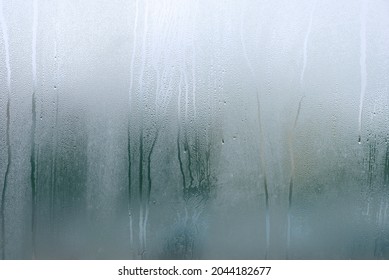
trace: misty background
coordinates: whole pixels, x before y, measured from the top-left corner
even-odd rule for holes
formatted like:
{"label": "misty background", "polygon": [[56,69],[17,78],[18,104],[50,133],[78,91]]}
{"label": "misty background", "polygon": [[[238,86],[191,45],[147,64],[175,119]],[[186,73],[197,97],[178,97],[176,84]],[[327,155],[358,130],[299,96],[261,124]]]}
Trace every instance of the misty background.
{"label": "misty background", "polygon": [[389,2],[385,0],[280,0],[214,1],[192,0],[71,0],[67,1],[31,0],[0,0],[0,251],[3,259],[389,259],[389,128]]}

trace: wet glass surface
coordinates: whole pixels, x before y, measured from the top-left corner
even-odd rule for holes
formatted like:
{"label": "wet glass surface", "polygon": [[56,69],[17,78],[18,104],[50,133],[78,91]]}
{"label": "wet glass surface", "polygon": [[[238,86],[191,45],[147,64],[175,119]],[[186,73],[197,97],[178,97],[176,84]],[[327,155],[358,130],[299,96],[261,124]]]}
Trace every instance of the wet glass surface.
{"label": "wet glass surface", "polygon": [[100,0],[96,1],[0,0],[0,251],[3,259],[389,259],[389,253],[389,106],[389,3],[383,0],[219,1],[187,0]]}

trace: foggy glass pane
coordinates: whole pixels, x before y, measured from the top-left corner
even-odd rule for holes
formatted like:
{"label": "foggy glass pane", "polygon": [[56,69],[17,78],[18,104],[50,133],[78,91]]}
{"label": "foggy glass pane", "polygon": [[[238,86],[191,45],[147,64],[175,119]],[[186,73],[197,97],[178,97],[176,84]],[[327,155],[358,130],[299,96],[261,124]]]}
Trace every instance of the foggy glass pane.
{"label": "foggy glass pane", "polygon": [[385,0],[300,0],[238,0],[218,1],[192,0],[98,0],[94,1],[0,0],[0,250],[2,259],[389,259],[389,48],[389,3]]}

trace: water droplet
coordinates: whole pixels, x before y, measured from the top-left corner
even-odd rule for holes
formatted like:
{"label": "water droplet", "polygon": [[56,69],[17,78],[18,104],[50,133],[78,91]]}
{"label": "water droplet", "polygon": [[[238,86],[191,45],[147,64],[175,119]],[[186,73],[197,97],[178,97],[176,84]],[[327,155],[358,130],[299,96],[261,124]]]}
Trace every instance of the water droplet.
{"label": "water droplet", "polygon": [[222,145],[223,144],[225,143],[223,138],[221,141]]}

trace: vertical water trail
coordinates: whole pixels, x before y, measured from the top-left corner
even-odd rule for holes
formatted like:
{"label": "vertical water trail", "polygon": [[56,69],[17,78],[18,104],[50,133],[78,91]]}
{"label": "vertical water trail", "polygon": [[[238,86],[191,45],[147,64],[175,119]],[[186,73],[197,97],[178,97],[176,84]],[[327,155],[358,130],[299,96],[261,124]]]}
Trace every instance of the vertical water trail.
{"label": "vertical water trail", "polygon": [[261,166],[263,169],[263,178],[265,198],[265,228],[266,234],[265,238],[266,242],[265,259],[267,259],[269,254],[270,248],[270,216],[269,199],[269,195],[267,179],[266,165],[264,147],[264,140],[262,124],[261,115],[260,105],[259,92],[258,86],[255,78],[255,74],[254,69],[251,63],[247,53],[245,42],[243,38],[243,25],[244,13],[242,10],[242,14],[240,24],[240,39],[244,57],[247,65],[250,71],[251,76],[254,83],[257,103],[257,113],[259,129],[259,154]]}
{"label": "vertical water trail", "polygon": [[183,166],[182,156],[181,154],[180,137],[180,128],[178,128],[178,133],[176,141],[178,152],[178,158],[180,170],[183,182],[183,186],[184,194],[186,193],[186,180],[184,171]]}
{"label": "vertical water trail", "polygon": [[240,37],[241,45],[243,52],[244,57],[247,65],[250,71],[251,76],[255,86],[256,93],[258,96],[259,92],[255,77],[255,72],[253,67],[248,56],[245,42],[243,36],[243,24],[244,12],[242,12],[242,14],[240,24]]}
{"label": "vertical water trail", "polygon": [[[146,192],[147,198],[145,204],[145,213],[143,223],[143,230],[142,228],[143,236],[143,240],[145,248],[146,248],[147,244],[147,228],[149,213],[149,208],[151,197],[152,182],[151,175],[151,160],[152,154],[154,150],[155,145],[158,139],[159,134],[161,126],[157,123],[156,126],[157,126],[155,135],[147,157],[147,175],[148,189],[147,187]],[[157,70],[157,78],[156,95],[156,99],[157,101],[157,97],[160,92],[160,82],[161,78],[160,77],[159,70]],[[157,102],[155,103],[156,107],[156,114],[158,117],[158,106]]]}
{"label": "vertical water trail", "polygon": [[5,51],[5,61],[7,73],[7,86],[9,93],[11,89],[11,73],[10,62],[9,43],[8,28],[7,23],[4,16],[3,4],[2,0],[0,2],[0,19],[1,31],[3,36],[3,40]]}
{"label": "vertical water trail", "polygon": [[155,72],[156,76],[156,82],[155,99],[154,103],[155,109],[155,115],[158,116],[159,114],[159,104],[163,103],[159,99],[160,87],[161,81],[161,79],[163,84],[163,77],[165,73],[164,72],[163,70],[162,75],[160,74],[160,70],[158,67],[154,67]]}
{"label": "vertical water trail", "polygon": [[9,42],[8,29],[6,21],[4,16],[3,5],[2,0],[0,0],[0,24],[3,40],[5,51],[5,60],[7,75],[7,87],[8,93],[6,105],[6,137],[7,157],[7,161],[1,197],[1,210],[0,208],[1,216],[1,242],[0,246],[2,253],[2,259],[6,258],[5,250],[6,248],[5,225],[5,202],[6,194],[8,183],[8,179],[11,163],[12,156],[11,152],[10,133],[10,117],[11,95],[11,72],[10,63]]}
{"label": "vertical water trail", "polygon": [[142,128],[140,132],[139,161],[139,179],[138,177],[139,183],[139,198],[140,202],[139,217],[139,234],[140,250],[140,254],[142,258],[145,251],[143,237],[144,236],[143,231],[143,224],[144,220],[143,211],[143,130]]}
{"label": "vertical water trail", "polygon": [[184,151],[185,151],[189,154],[187,155],[188,161],[188,168],[190,180],[190,183],[188,187],[189,191],[193,187],[194,179],[192,168],[192,157],[191,152],[187,135],[187,132],[185,132],[184,139]]}
{"label": "vertical water trail", "polygon": [[128,115],[127,134],[127,138],[128,168],[128,205],[129,225],[130,245],[130,249],[134,248],[133,247],[133,224],[132,209],[131,205],[132,201],[132,190],[131,192],[132,185],[131,166],[132,168],[131,161],[131,137],[130,128],[131,124],[130,120],[131,114],[131,108],[133,83],[134,65],[136,51],[137,39],[137,31],[138,19],[139,11],[138,0],[136,0],[135,9],[135,15],[133,33],[134,38],[133,41],[133,46],[130,65],[130,78],[128,108]]}
{"label": "vertical water trail", "polygon": [[294,155],[293,146],[295,130],[297,125],[298,120],[301,109],[301,107],[304,96],[302,96],[299,102],[299,103],[296,115],[291,132],[290,133],[288,139],[289,150],[291,163],[291,174],[289,183],[288,202],[287,223],[287,245],[286,258],[288,259],[290,255],[291,232],[291,214],[292,200],[293,194],[295,166],[294,159]]}
{"label": "vertical water trail", "polygon": [[384,202],[385,199],[381,198],[380,203],[379,209],[376,215],[376,227],[377,227],[376,231],[377,231],[374,244],[374,256],[377,257],[381,257],[382,255],[383,244],[382,244],[385,234],[385,225],[386,219],[385,221],[386,213],[386,209],[384,206],[385,203],[387,207],[387,203],[386,201]]}
{"label": "vertical water trail", "polygon": [[185,72],[184,70],[184,75],[185,91],[185,121],[184,123],[185,127],[188,121],[188,113],[189,99],[189,95],[188,82],[187,77]]}
{"label": "vertical water trail", "polygon": [[[128,206],[129,226],[130,249],[130,251],[133,247],[133,226],[132,207],[131,208],[132,201],[131,182],[132,178],[131,173],[131,166],[132,168],[131,161],[131,148],[130,133],[130,129],[128,128],[127,134],[128,134],[127,150],[128,156]],[[129,127],[129,123],[128,126]]]}
{"label": "vertical water trail", "polygon": [[50,221],[51,233],[53,234],[54,227],[55,209],[55,203],[57,179],[56,169],[57,167],[57,154],[58,132],[58,115],[59,111],[58,104],[59,100],[58,85],[59,65],[58,60],[58,47],[57,38],[58,34],[57,19],[58,15],[57,8],[57,2],[55,2],[54,28],[55,35],[54,40],[54,95],[55,93],[54,99],[55,99],[53,108],[54,114],[54,124],[52,128],[53,133],[52,136],[52,150],[51,173],[51,177],[50,200]]}
{"label": "vertical water trail", "polygon": [[36,68],[36,64],[37,60],[36,55],[37,33],[38,17],[38,1],[40,0],[33,0],[33,15],[32,34],[32,68],[33,86],[35,90],[37,86],[37,82],[36,73],[37,73]]}
{"label": "vertical water trail", "polygon": [[317,0],[315,0],[312,7],[309,18],[309,21],[306,34],[305,33],[303,48],[303,64],[299,82],[300,84],[300,88],[303,93],[298,106],[297,112],[293,126],[288,139],[290,157],[291,165],[291,171],[289,183],[288,198],[287,226],[287,247],[286,258],[289,258],[290,251],[291,233],[291,211],[293,194],[294,180],[294,172],[295,168],[294,159],[294,153],[293,149],[294,135],[297,123],[298,118],[300,113],[302,100],[305,96],[303,90],[303,86],[306,68],[307,63],[307,59],[308,43],[309,39],[312,29],[313,16],[317,5]]}
{"label": "vertical water trail", "polygon": [[142,43],[142,66],[140,72],[139,78],[139,82],[140,114],[140,122],[139,127],[140,131],[139,136],[139,198],[140,202],[139,221],[139,232],[140,252],[140,256],[143,258],[146,249],[145,246],[145,241],[144,239],[145,233],[143,232],[144,228],[145,217],[144,215],[145,201],[143,195],[143,158],[144,148],[143,129],[144,131],[143,122],[144,99],[143,86],[143,78],[145,70],[146,64],[146,41],[148,30],[148,8],[146,3],[145,11],[144,26],[144,33]]}
{"label": "vertical water trail", "polygon": [[182,178],[183,182],[183,185],[184,197],[186,193],[186,180],[184,171],[183,166],[183,164],[181,152],[180,138],[181,132],[181,125],[180,121],[181,117],[180,110],[181,106],[181,102],[182,86],[181,87],[182,79],[182,75],[180,75],[180,79],[178,89],[177,109],[177,121],[178,129],[176,143],[177,143],[178,157],[179,165]]}
{"label": "vertical water trail", "polygon": [[[191,151],[190,150],[188,138],[188,134],[187,127],[190,122],[189,123],[188,117],[189,97],[189,89],[188,80],[185,70],[184,72],[185,93],[185,112],[184,133],[184,153],[188,153],[187,157],[188,159],[188,167],[190,182],[188,188],[188,189],[192,188],[194,181],[194,179],[192,171]],[[191,82],[195,83],[195,80]]]}
{"label": "vertical water trail", "polygon": [[192,25],[192,98],[194,114],[194,118],[196,119],[196,114],[197,116],[196,109],[196,47],[195,40],[194,35],[195,37],[196,23],[196,11],[197,7],[195,7],[195,11],[193,16]]}
{"label": "vertical water trail", "polygon": [[36,227],[35,229],[36,223],[35,224],[36,216],[36,172],[37,168],[36,153],[36,136],[35,138],[36,130],[36,92],[37,88],[36,67],[37,60],[36,57],[37,26],[38,22],[38,0],[33,0],[33,13],[32,36],[32,74],[33,82],[32,105],[32,113],[31,136],[31,153],[30,157],[31,173],[30,178],[31,182],[32,200],[31,222],[32,244],[32,258],[35,258],[36,250],[35,252]]}
{"label": "vertical water trail", "polygon": [[129,104],[131,104],[131,96],[133,84],[134,65],[135,59],[136,50],[137,40],[137,29],[138,23],[139,11],[138,0],[136,0],[134,25],[133,32],[134,39],[133,40],[133,46],[131,58],[130,67],[130,76],[129,95]]}
{"label": "vertical water trail", "polygon": [[289,259],[290,255],[290,251],[291,235],[291,209],[292,205],[293,189],[293,176],[291,176],[290,179],[289,183],[288,202],[287,222],[287,242],[286,259]]}
{"label": "vertical water trail", "polygon": [[156,134],[154,139],[153,140],[147,159],[147,176],[148,184],[147,195],[147,199],[145,207],[146,208],[145,213],[145,217],[143,223],[143,235],[144,245],[146,248],[147,242],[146,244],[147,239],[146,236],[147,232],[147,228],[149,212],[149,207],[151,196],[152,181],[151,176],[151,159],[153,151],[159,135],[160,128],[157,128]]}
{"label": "vertical water trail", "polygon": [[[148,186],[146,194],[147,194],[147,199],[145,203],[145,214],[143,224],[143,238],[145,249],[147,245],[147,229],[149,213],[149,209],[151,197],[152,182],[151,175],[151,160],[154,149],[159,136],[160,131],[162,128],[162,123],[157,122],[156,126],[156,130],[153,141],[148,154],[147,161],[147,176]],[[170,78],[166,91],[168,94],[171,90],[172,80],[172,78]],[[164,117],[166,113],[167,104],[162,103],[165,105],[163,112],[161,114],[161,119],[164,119]],[[156,91],[156,98],[159,93],[161,92],[159,91],[160,87],[159,84],[157,84]],[[160,81],[159,77],[157,80]],[[165,99],[169,99],[168,97]],[[157,107],[156,110],[157,112]]]}
{"label": "vertical water trail", "polygon": [[317,0],[315,0],[313,4],[313,6],[310,13],[309,21],[307,31],[304,39],[303,52],[303,63],[302,70],[300,76],[300,87],[302,88],[303,83],[304,79],[307,61],[307,55],[308,43],[311,32],[313,19],[313,16],[316,8]]}
{"label": "vertical water trail", "polygon": [[360,74],[361,78],[360,91],[359,117],[358,118],[358,132],[359,134],[358,139],[358,143],[361,144],[361,133],[362,117],[362,113],[363,105],[366,89],[367,80],[366,59],[366,30],[367,12],[368,0],[361,0],[360,23]]}
{"label": "vertical water trail", "polygon": [[266,170],[266,163],[264,153],[264,147],[263,142],[264,144],[263,129],[261,123],[261,113],[260,106],[259,97],[257,94],[257,105],[258,113],[257,111],[259,124],[260,137],[259,142],[260,140],[260,156],[261,166],[263,167],[264,171],[264,178],[263,178],[265,197],[265,214],[266,236],[266,242],[265,259],[267,259],[269,254],[270,248],[270,219],[269,198],[269,194],[267,181]]}

